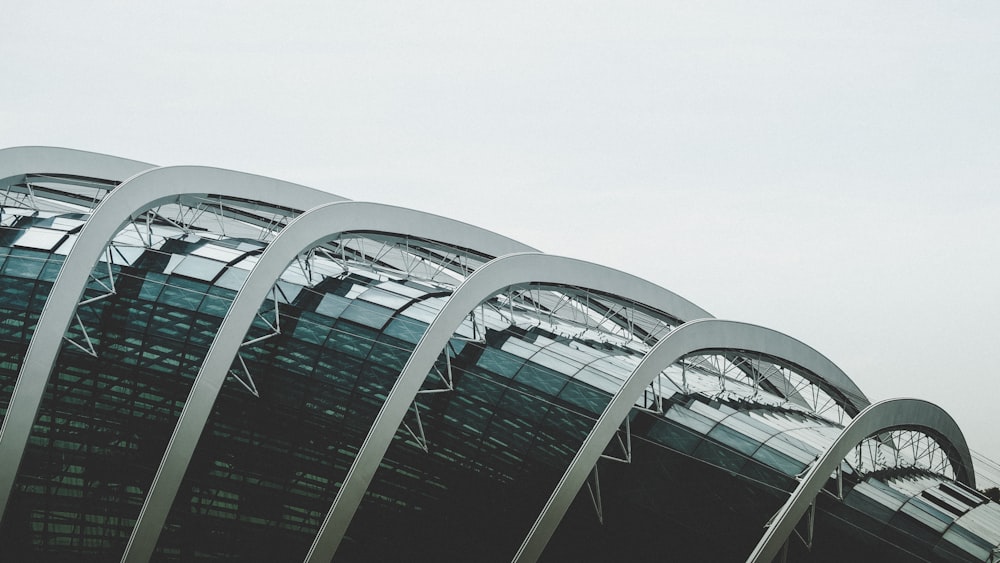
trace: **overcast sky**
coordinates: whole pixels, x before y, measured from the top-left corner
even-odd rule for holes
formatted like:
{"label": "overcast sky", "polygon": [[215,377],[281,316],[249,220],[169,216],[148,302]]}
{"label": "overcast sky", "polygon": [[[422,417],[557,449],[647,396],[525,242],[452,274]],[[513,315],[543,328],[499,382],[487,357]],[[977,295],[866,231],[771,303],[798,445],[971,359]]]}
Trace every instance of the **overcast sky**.
{"label": "overcast sky", "polygon": [[692,300],[719,317],[761,324],[794,336],[832,358],[873,400],[910,395],[938,403],[956,418],[973,448],[999,461],[1000,319],[1000,2],[669,2],[337,3],[167,2],[145,6],[129,2],[33,2],[5,4],[0,47],[0,146],[53,145],[103,152],[159,164],[206,164],[288,179],[348,197],[416,208],[483,226],[545,250],[606,264],[647,278]]}

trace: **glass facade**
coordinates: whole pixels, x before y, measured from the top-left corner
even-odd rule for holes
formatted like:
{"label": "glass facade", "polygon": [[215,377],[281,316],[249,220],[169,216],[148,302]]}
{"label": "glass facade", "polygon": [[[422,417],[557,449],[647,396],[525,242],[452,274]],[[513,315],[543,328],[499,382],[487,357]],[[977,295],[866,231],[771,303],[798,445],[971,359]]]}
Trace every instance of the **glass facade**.
{"label": "glass facade", "polygon": [[[425,331],[463,279],[489,258],[444,242],[412,241],[403,234],[353,233],[326,242],[293,260],[260,308],[211,414],[155,549],[155,561],[302,561],[390,389]],[[471,312],[441,355],[387,453],[337,554],[335,561],[395,560],[404,557],[422,560],[509,561],[598,417],[656,341],[677,326],[676,320],[624,300],[571,287],[523,286],[494,296]],[[169,204],[142,215],[120,231],[96,266],[73,323],[58,348],[57,361],[21,465],[0,533],[4,553],[47,561],[104,561],[120,559],[194,380],[238,291],[283,220],[267,222],[250,200],[216,208]],[[546,550],[543,560],[602,560],[659,553],[679,560],[744,559],[803,471],[842,433],[848,408],[832,388],[774,358],[747,359],[736,351],[710,350],[669,365],[639,401]],[[843,464],[843,501],[826,494],[818,503],[815,549],[791,548],[801,560],[840,561],[846,549],[894,560],[985,561],[1000,542],[1000,509],[978,492],[956,483],[944,457],[884,439],[870,440]],[[5,415],[26,350],[64,258],[109,182],[67,178],[34,182],[62,198],[27,198],[28,177],[8,183],[0,220],[0,413]],[[101,187],[87,204],[78,194],[95,184]]]}

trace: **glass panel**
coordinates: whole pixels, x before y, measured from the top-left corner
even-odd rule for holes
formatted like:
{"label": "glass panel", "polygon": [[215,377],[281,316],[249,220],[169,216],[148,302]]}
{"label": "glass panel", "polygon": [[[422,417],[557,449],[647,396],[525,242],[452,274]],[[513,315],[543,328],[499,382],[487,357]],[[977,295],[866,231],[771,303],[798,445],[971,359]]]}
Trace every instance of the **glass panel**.
{"label": "glass panel", "polygon": [[351,303],[351,300],[345,298],[331,293],[325,295],[317,306],[315,312],[330,318],[338,318]]}
{"label": "glass panel", "polygon": [[58,255],[50,255],[50,257],[45,264],[41,273],[38,279],[50,282],[54,282],[61,269],[63,261],[63,257]]}
{"label": "glass panel", "polygon": [[609,375],[591,366],[586,366],[576,375],[577,379],[596,388],[611,394],[615,394],[622,387],[623,381]]}
{"label": "glass panel", "polygon": [[763,445],[751,456],[755,459],[788,475],[792,476],[796,475],[806,467],[806,464],[790,457],[768,446]]}
{"label": "glass panel", "polygon": [[721,422],[728,415],[722,412],[717,408],[704,403],[698,399],[691,401],[688,405],[689,409],[710,419]]}
{"label": "glass panel", "polygon": [[666,414],[667,418],[694,430],[700,434],[706,434],[715,426],[715,422],[684,407],[678,405],[668,410]]}
{"label": "glass panel", "polygon": [[490,375],[482,374],[472,371],[466,371],[456,383],[456,389],[459,394],[487,404],[494,404],[500,400],[507,388],[502,384],[494,380]]}
{"label": "glass panel", "polygon": [[331,330],[330,322],[328,318],[309,312],[303,312],[300,316],[293,333],[295,338],[307,343],[322,346],[325,342]]}
{"label": "glass panel", "polygon": [[902,507],[901,511],[911,516],[937,532],[943,532],[954,519],[918,497],[913,497]]}
{"label": "glass panel", "polygon": [[32,227],[23,233],[15,243],[15,246],[50,251],[65,237],[65,233],[42,228]]}
{"label": "glass panel", "polygon": [[196,256],[187,256],[183,261],[174,268],[172,273],[176,275],[182,275],[206,281],[210,281],[216,277],[222,270],[225,264],[221,262]]}
{"label": "glass panel", "polygon": [[739,453],[711,442],[707,441],[703,441],[695,450],[693,455],[715,466],[721,467],[738,473],[746,462],[746,458]]}
{"label": "glass panel", "polygon": [[[607,374],[614,379],[623,382],[634,370],[634,368],[629,368],[621,365],[621,362],[612,362],[610,357],[604,357],[595,361],[584,369],[587,371],[593,369]],[[622,384],[618,383],[619,387]]]}
{"label": "glass panel", "polygon": [[76,219],[65,216],[59,216],[61,217],[56,217],[51,220],[51,228],[64,231],[70,231],[81,227],[85,221],[81,219]]}
{"label": "glass panel", "polygon": [[216,282],[217,285],[224,288],[236,291],[240,290],[249,275],[249,271],[231,267],[225,269],[225,271]]}
{"label": "glass panel", "polygon": [[403,310],[400,314],[429,324],[434,320],[447,301],[447,297],[433,297],[413,304]]}
{"label": "glass panel", "polygon": [[288,304],[295,302],[299,294],[303,290],[303,286],[288,283],[282,280],[278,280],[275,285],[276,292],[275,293],[279,303]]}
{"label": "glass panel", "polygon": [[31,279],[37,279],[44,267],[47,254],[35,251],[14,249],[10,253],[4,265],[3,273],[7,276]]}
{"label": "glass panel", "polygon": [[989,559],[991,545],[980,537],[966,530],[959,525],[955,524],[947,530],[942,538],[972,555],[976,560],[983,561]]}
{"label": "glass panel", "polygon": [[394,311],[390,309],[362,301],[353,301],[341,315],[342,318],[354,321],[363,325],[378,329],[382,329],[390,318]]}
{"label": "glass panel", "polygon": [[865,483],[867,486],[863,488],[861,492],[893,510],[894,512],[900,510],[903,505],[909,498],[905,495],[883,483],[877,479],[871,479]]}
{"label": "glass panel", "polygon": [[501,349],[506,352],[513,354],[525,359],[529,359],[530,358],[539,351],[539,347],[521,340],[516,337],[511,337],[504,342],[501,346]]}
{"label": "glass panel", "polygon": [[737,431],[744,435],[752,438],[759,443],[764,443],[774,435],[777,430],[772,428],[765,430],[760,428],[759,425],[751,423],[749,417],[742,413],[736,413],[723,420],[722,424]]}
{"label": "glass panel", "polygon": [[139,299],[145,301],[157,301],[166,281],[166,276],[154,273],[147,273],[139,294]]}
{"label": "glass panel", "polygon": [[760,443],[745,436],[721,424],[716,426],[713,430],[709,432],[708,436],[715,439],[732,448],[738,451],[748,455],[754,452],[760,445]]}
{"label": "glass panel", "polygon": [[[675,450],[685,453],[691,453],[702,441],[702,437],[688,429],[665,420],[657,420],[648,433],[648,437],[653,440]],[[644,414],[641,416],[652,416]]]}
{"label": "glass panel", "polygon": [[524,360],[518,357],[494,348],[486,348],[477,362],[477,365],[496,374],[509,378],[513,377],[524,363]]}
{"label": "glass panel", "polygon": [[379,283],[376,287],[381,289],[387,291],[414,299],[421,298],[428,293],[420,289],[391,281]]}
{"label": "glass panel", "polygon": [[805,464],[811,463],[816,458],[816,454],[804,450],[790,443],[786,440],[778,439],[782,435],[780,433],[766,442],[766,445]]}
{"label": "glass panel", "polygon": [[174,269],[183,261],[186,256],[177,254],[170,254],[169,258],[167,263],[161,273],[168,274],[166,275],[172,274]]}
{"label": "glass panel", "polygon": [[976,506],[985,502],[985,499],[979,498],[972,493],[965,490],[956,484],[946,483],[941,483],[939,487],[941,491],[954,497],[961,502],[971,507]]}
{"label": "glass panel", "polygon": [[510,389],[504,395],[498,406],[498,407],[507,411],[527,421],[534,423],[542,419],[551,406],[550,402],[515,389]]}
{"label": "glass panel", "polygon": [[969,510],[968,506],[943,493],[936,488],[929,488],[923,492],[921,496],[944,510],[953,514],[957,517]]}
{"label": "glass panel", "polygon": [[397,294],[373,288],[366,291],[359,296],[359,299],[387,307],[394,310],[400,309],[410,302],[410,298],[404,297]]}
{"label": "glass panel", "polygon": [[[814,457],[820,455],[826,448],[820,449],[815,443],[809,443],[804,440],[799,439],[799,437],[808,437],[808,434],[799,430],[791,430],[786,432],[776,434],[772,440],[776,440],[788,443]],[[813,435],[814,439],[817,436]]]}
{"label": "glass panel", "polygon": [[566,375],[571,376],[577,373],[583,366],[579,363],[564,357],[554,354],[546,348],[541,350],[531,358],[532,362]]}
{"label": "glass panel", "polygon": [[994,503],[979,506],[963,515],[958,521],[964,528],[982,537],[993,544],[1000,544],[1000,505]]}
{"label": "glass panel", "polygon": [[169,284],[164,286],[160,301],[167,304],[187,310],[197,310],[204,296],[203,294],[195,291],[178,287],[180,280],[172,279]]}
{"label": "glass panel", "polygon": [[526,363],[518,373],[515,380],[523,384],[553,396],[557,395],[569,379],[555,371],[530,363]]}
{"label": "glass panel", "polygon": [[390,371],[397,374],[401,371],[412,352],[412,347],[407,345],[407,343],[385,335],[383,335],[373,346],[369,356],[369,362],[383,367]]}
{"label": "glass panel", "polygon": [[225,263],[229,263],[241,257],[244,253],[242,251],[215,244],[208,243],[203,245],[192,251],[192,255],[208,258]]}
{"label": "glass panel", "polygon": [[604,356],[595,350],[585,347],[575,342],[568,344],[561,342],[556,342],[547,348],[551,351],[565,357],[584,365],[588,364],[599,358]]}
{"label": "glass panel", "polygon": [[892,518],[896,511],[896,509],[891,508],[873,498],[869,493],[872,487],[866,482],[861,482],[846,496],[844,502],[848,505],[882,522],[887,522]]}
{"label": "glass panel", "polygon": [[214,295],[210,295],[205,297],[200,306],[199,311],[204,314],[216,317],[223,317],[227,314],[233,298]]}
{"label": "glass panel", "polygon": [[600,391],[578,381],[570,381],[560,394],[560,398],[572,404],[583,408],[589,412],[594,414],[598,414],[602,413],[611,399],[611,395]]}
{"label": "glass panel", "polygon": [[111,256],[113,264],[124,265],[131,265],[141,258],[145,251],[144,248],[138,247],[115,245],[111,245]]}
{"label": "glass panel", "polygon": [[367,357],[376,336],[377,332],[369,328],[341,320],[336,323],[330,335],[328,346],[349,355],[362,359]]}
{"label": "glass panel", "polygon": [[403,317],[397,317],[391,321],[383,333],[414,344],[418,343],[427,328],[426,324],[415,320]]}

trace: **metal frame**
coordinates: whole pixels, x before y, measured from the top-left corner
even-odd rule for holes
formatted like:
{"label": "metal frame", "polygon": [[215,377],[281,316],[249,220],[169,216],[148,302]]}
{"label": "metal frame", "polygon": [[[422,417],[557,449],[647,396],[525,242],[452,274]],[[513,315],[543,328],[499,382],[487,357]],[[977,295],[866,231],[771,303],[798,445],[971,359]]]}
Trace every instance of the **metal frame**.
{"label": "metal frame", "polygon": [[[185,202],[208,194],[266,203],[300,215],[285,227],[265,251],[233,303],[195,381],[127,547],[123,561],[148,560],[227,372],[263,299],[284,269],[302,250],[346,231],[378,231],[441,241],[462,240],[462,247],[494,256],[520,252],[488,262],[465,280],[421,338],[379,413],[307,555],[307,562],[331,560],[389,445],[433,364],[461,321],[483,301],[509,287],[537,283],[564,285],[607,293],[656,309],[675,319],[688,320],[712,316],[669,291],[619,271],[577,260],[526,252],[534,249],[499,235],[449,219],[389,206],[354,202],[304,186],[240,172],[197,166],[166,167],[97,153],[53,147],[28,146],[0,149],[0,187],[23,182],[31,174],[49,174],[110,181],[107,193],[97,205],[60,270],[28,347],[0,433],[0,515],[5,511],[42,397],[61,349],[58,345],[72,321],[95,263],[117,233],[138,215],[165,203]],[[570,464],[515,557],[516,562],[536,561],[571,503],[638,398],[663,369],[689,353],[705,350],[754,351],[784,360],[864,400],[862,392],[838,367],[807,345],[771,329],[730,321],[703,319],[685,323],[655,345],[611,401]],[[960,429],[948,414],[930,402],[913,399],[895,399],[867,406],[800,478],[800,484],[769,524],[748,562],[768,562],[782,550],[800,518],[815,507],[815,497],[851,450],[864,439],[892,429],[913,429],[931,436],[945,450],[958,481],[975,488],[972,458]]]}
{"label": "metal frame", "polygon": [[794,338],[773,330],[755,325],[733,321],[712,319],[690,321],[676,329],[652,348],[646,355],[605,409],[568,467],[528,533],[513,560],[518,563],[531,563],[538,559],[571,504],[596,464],[602,453],[645,390],[666,367],[691,354],[707,350],[729,350],[760,353],[787,361],[829,381],[851,380],[836,365],[817,351]]}
{"label": "metal frame", "polygon": [[[133,176],[103,198],[81,230],[72,250],[67,256],[53,285],[26,352],[0,432],[0,474],[0,518],[5,512],[22,458],[47,385],[60,350],[58,345],[75,316],[75,312],[94,266],[110,241],[132,218],[156,206],[173,201],[179,197],[212,193],[232,197],[288,202],[289,206],[303,210],[343,198],[300,185],[255,175],[216,168],[193,166],[152,168]],[[103,162],[102,158],[86,154],[81,160]],[[55,154],[42,151],[42,155],[54,160]],[[59,169],[67,170],[63,162]]]}
{"label": "metal frame", "polygon": [[53,173],[115,181],[123,181],[139,173],[156,167],[156,165],[99,153],[57,147],[23,146],[0,149],[0,187],[19,182],[25,175],[33,173]]}
{"label": "metal frame", "polygon": [[469,277],[454,293],[428,328],[414,350],[389,394],[355,459],[306,557],[307,562],[329,562],[334,555],[395,434],[439,355],[466,316],[484,301],[510,287],[538,283],[569,285],[618,296],[658,311],[669,317],[682,320],[710,317],[709,313],[683,298],[650,282],[623,272],[588,262],[564,257],[529,253],[504,256],[487,263]]}
{"label": "metal frame", "polygon": [[814,462],[801,478],[799,485],[769,523],[765,533],[747,559],[747,563],[770,563],[782,550],[801,517],[815,504],[816,496],[823,487],[833,472],[838,470],[843,460],[857,444],[872,435],[898,428],[916,429],[934,437],[947,453],[958,481],[975,490],[975,480],[972,458],[963,434],[954,419],[938,406],[923,400],[907,398],[886,400],[873,404],[853,419],[827,451]]}
{"label": "metal frame", "polygon": [[363,231],[402,234],[437,241],[460,241],[463,247],[494,256],[534,249],[498,234],[451,219],[399,207],[363,202],[338,202],[317,207],[304,213],[291,222],[264,250],[230,307],[197,375],[147,496],[123,557],[122,562],[145,562],[150,558],[175,497],[230,367],[235,359],[252,322],[267,294],[288,266],[302,253],[342,233]]}

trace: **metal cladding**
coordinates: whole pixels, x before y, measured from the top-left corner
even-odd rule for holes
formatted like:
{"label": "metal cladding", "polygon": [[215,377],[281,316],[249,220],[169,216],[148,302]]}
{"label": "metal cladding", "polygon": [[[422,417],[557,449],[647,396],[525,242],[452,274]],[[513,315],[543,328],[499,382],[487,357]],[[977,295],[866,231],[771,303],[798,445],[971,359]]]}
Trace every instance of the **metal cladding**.
{"label": "metal cladding", "polygon": [[976,489],[976,471],[962,432],[947,413],[925,401],[901,399],[871,404],[854,381],[827,358],[799,340],[763,327],[714,318],[705,310],[660,286],[598,264],[545,254],[514,240],[452,219],[392,206],[355,201],[280,180],[208,167],[165,167],[70,149],[21,147],[0,150],[0,506],[0,552],[14,560],[79,561],[369,561],[407,559],[450,561],[600,561],[658,554],[672,560],[773,560],[988,561],[1000,557],[1000,506]]}

